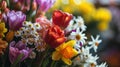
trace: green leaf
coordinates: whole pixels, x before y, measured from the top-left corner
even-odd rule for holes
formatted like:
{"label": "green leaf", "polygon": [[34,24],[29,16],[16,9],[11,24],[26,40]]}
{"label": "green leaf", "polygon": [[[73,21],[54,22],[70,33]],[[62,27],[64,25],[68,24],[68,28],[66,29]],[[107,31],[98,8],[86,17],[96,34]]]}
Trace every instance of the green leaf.
{"label": "green leaf", "polygon": [[6,0],[8,7],[10,7],[10,0]]}

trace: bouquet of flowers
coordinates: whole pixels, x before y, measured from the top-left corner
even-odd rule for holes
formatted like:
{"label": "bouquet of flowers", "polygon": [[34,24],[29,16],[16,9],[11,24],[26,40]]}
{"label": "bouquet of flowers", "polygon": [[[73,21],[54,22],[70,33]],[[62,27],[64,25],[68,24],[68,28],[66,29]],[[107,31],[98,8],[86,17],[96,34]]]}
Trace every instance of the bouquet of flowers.
{"label": "bouquet of flowers", "polygon": [[[111,13],[107,8],[97,5],[96,5],[93,3],[89,2],[89,0],[57,0],[55,3],[55,4],[49,12],[51,12],[55,9],[60,9],[66,12],[72,13],[73,15],[77,16],[79,15],[83,17],[86,24],[88,28],[89,33],[90,32],[92,31],[93,32],[94,30],[94,35],[97,29],[98,31],[96,32],[103,32],[109,29],[109,22],[110,22],[112,18],[112,14]],[[96,0],[95,1],[96,3]]]}
{"label": "bouquet of flowers", "polygon": [[98,39],[100,38],[99,34],[95,39],[92,35],[91,37],[92,41],[86,41],[87,38],[85,34],[86,28],[87,28],[81,16],[75,17],[71,14],[64,12],[60,10],[55,10],[52,15],[51,20],[47,19],[46,15],[45,14],[49,8],[51,8],[55,1],[56,0],[4,0],[0,1],[0,49],[0,66],[3,67],[75,67],[79,66],[84,67],[107,67],[106,63],[103,63],[99,65],[97,63],[97,59],[99,58],[96,54],[94,57],[90,51],[91,50],[95,50],[93,51],[97,52],[98,45],[103,41]]}

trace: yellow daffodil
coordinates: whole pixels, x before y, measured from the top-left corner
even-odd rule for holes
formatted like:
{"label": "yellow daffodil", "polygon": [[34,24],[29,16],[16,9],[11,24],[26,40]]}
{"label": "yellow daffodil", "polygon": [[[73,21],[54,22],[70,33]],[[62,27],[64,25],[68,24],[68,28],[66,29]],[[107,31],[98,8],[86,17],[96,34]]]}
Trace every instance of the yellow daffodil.
{"label": "yellow daffodil", "polygon": [[77,55],[78,54],[77,50],[76,50],[72,47],[75,45],[76,41],[74,40],[70,40],[72,41],[69,41],[65,43],[62,44],[56,48],[56,52],[55,50],[52,55],[52,59],[56,61],[61,59],[62,61],[69,65],[73,64],[72,63],[71,58]]}
{"label": "yellow daffodil", "polygon": [[5,27],[5,23],[1,22],[0,23],[0,38],[4,37],[4,33],[8,32],[7,31],[7,29]]}

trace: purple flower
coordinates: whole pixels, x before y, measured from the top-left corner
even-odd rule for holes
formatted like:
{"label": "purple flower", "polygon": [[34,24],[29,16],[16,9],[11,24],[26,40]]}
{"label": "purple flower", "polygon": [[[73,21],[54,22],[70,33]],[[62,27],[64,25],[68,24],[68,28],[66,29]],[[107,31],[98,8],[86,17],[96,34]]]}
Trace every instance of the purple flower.
{"label": "purple flower", "polygon": [[38,5],[40,10],[46,12],[49,8],[53,7],[52,6],[55,2],[55,0],[36,0],[36,1]]}
{"label": "purple flower", "polygon": [[23,54],[23,56],[20,61],[22,61],[29,57],[29,55],[32,51],[32,49],[27,48],[25,44],[21,41],[20,41],[17,43],[14,42],[16,41],[12,41],[10,44],[9,51],[9,58],[11,63],[12,63],[17,59],[20,54]]}
{"label": "purple flower", "polygon": [[24,14],[20,11],[14,12],[16,11],[9,11],[7,14],[7,21],[9,22],[9,26],[11,30],[18,30],[21,26],[22,28],[22,24],[26,19],[26,15]]}
{"label": "purple flower", "polygon": [[12,0],[12,2],[17,3],[17,2],[26,3],[24,2],[29,3],[30,3],[30,0]]}

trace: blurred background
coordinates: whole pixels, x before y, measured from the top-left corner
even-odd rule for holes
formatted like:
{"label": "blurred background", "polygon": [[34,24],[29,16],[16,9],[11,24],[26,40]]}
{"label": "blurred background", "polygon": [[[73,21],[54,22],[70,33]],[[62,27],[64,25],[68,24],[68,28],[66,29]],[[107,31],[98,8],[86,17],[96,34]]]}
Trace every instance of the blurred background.
{"label": "blurred background", "polygon": [[49,17],[52,14],[53,10],[58,9],[62,10],[63,11],[68,12],[72,14],[77,17],[78,16],[82,16],[84,19],[86,26],[87,24],[87,29],[86,33],[88,37],[91,35],[95,35],[100,34],[102,39],[102,43],[99,46],[97,54],[100,56],[100,60],[99,58],[98,62],[106,61],[109,66],[110,67],[120,67],[120,0],[55,0],[57,1],[53,7],[54,8],[51,8],[48,12],[48,14],[45,14]]}

